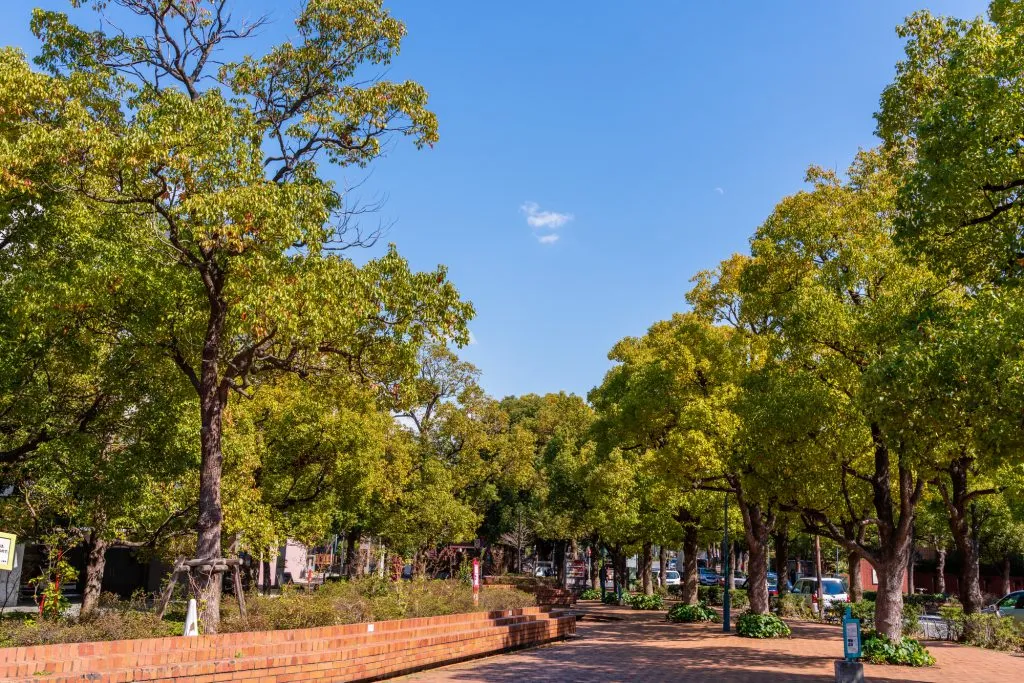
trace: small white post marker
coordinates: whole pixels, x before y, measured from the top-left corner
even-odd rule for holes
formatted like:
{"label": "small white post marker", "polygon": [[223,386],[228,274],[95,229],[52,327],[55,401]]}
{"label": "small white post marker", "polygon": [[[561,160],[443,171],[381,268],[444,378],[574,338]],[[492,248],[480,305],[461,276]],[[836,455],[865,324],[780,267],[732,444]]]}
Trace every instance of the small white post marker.
{"label": "small white post marker", "polygon": [[190,599],[188,605],[183,636],[199,636],[198,625],[197,603],[195,599]]}

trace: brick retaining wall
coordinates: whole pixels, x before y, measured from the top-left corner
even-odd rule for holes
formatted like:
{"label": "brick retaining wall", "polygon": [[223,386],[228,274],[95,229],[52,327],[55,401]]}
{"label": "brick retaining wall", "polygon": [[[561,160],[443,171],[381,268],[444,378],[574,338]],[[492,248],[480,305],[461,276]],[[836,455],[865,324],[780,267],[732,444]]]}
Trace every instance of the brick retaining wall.
{"label": "brick retaining wall", "polygon": [[0,649],[0,683],[68,683],[87,680],[96,683],[126,683],[136,681],[175,681],[179,683],[209,683],[246,680],[270,683],[309,681],[353,681],[376,680],[466,659],[562,639],[575,633],[575,617],[553,614],[543,607],[519,609],[293,630],[99,642]]}

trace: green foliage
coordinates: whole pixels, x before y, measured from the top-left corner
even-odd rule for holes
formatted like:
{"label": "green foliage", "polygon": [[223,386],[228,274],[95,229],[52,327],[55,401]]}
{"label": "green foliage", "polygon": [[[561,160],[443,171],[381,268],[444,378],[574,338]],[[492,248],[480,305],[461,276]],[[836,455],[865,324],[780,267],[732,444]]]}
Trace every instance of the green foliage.
{"label": "green foliage", "polygon": [[592,588],[587,588],[580,593],[579,598],[581,600],[600,600],[602,596],[600,590]]}
{"label": "green foliage", "polygon": [[897,641],[893,641],[883,634],[873,631],[867,631],[863,633],[862,646],[862,656],[864,660],[876,664],[888,664],[921,667],[931,666],[935,663],[935,659],[919,641],[909,637],[903,637]]}
{"label": "green foliage", "polygon": [[1018,189],[1024,176],[1024,160],[1019,149],[1024,126],[1020,116],[1024,69],[1018,55],[1024,32],[1024,15],[1018,2],[996,0],[989,5],[988,18],[964,19],[936,16],[925,10],[912,14],[898,30],[905,43],[905,58],[898,63],[894,81],[883,91],[878,119],[878,133],[907,170],[900,192],[900,236],[912,252],[923,254],[935,263],[937,270],[950,269],[955,278],[973,281],[1002,281],[1020,278],[1021,235],[1019,230],[1024,202]]}
{"label": "green foliage", "polygon": [[667,612],[667,620],[680,623],[707,622],[715,622],[719,621],[718,614],[703,602],[700,602],[694,605],[684,604],[676,604]]}
{"label": "green foliage", "polygon": [[[619,603],[618,595],[613,592],[606,592],[602,599],[603,604],[614,605],[618,605]],[[629,597],[627,593],[624,597],[624,601],[628,601]]]}
{"label": "green foliage", "polygon": [[790,629],[782,619],[773,614],[761,614],[745,613],[737,620],[736,629],[737,634],[744,637],[757,638],[776,638],[789,637],[791,633]]}
{"label": "green foliage", "polygon": [[778,600],[778,614],[783,617],[792,618],[811,619],[815,616],[808,602],[800,597],[791,593],[787,593]]}
{"label": "green foliage", "polygon": [[905,602],[902,611],[902,631],[904,636],[913,636],[920,633],[920,618],[924,613],[924,608],[922,604],[909,603]]}
{"label": "green foliage", "polygon": [[1001,617],[995,614],[985,613],[965,614],[963,608],[958,603],[946,605],[940,608],[939,615],[946,623],[951,638],[970,645],[990,649],[1015,652],[1024,650],[1024,624],[1011,617]]}
{"label": "green foliage", "polygon": [[723,605],[724,587],[716,585],[711,586],[698,586],[698,599],[711,605],[718,606]]}
{"label": "green foliage", "polygon": [[633,609],[640,610],[656,610],[663,609],[664,605],[664,600],[661,595],[655,594],[651,595],[637,594],[630,599],[629,603]]}
{"label": "green foliage", "polygon": [[61,620],[26,618],[22,619],[0,618],[0,647],[15,647],[113,640],[123,640],[175,636],[180,636],[184,627],[184,623],[167,620],[159,620],[151,612],[142,612],[131,609],[117,610],[101,610],[88,619],[76,620]]}
{"label": "green foliage", "polygon": [[472,589],[458,581],[419,580],[394,582],[375,577],[328,583],[314,592],[287,590],[279,598],[251,594],[247,599],[248,620],[243,621],[238,614],[236,603],[224,602],[222,631],[277,630],[384,620],[422,617],[478,611],[487,611],[535,605],[535,596],[516,590],[489,590],[482,588],[478,607],[473,605]]}
{"label": "green foliage", "polygon": [[29,584],[34,587],[35,600],[39,606],[43,619],[54,620],[62,618],[70,608],[70,602],[63,592],[68,585],[75,582],[78,576],[78,570],[65,559],[67,538],[50,538],[47,544],[47,560],[41,575],[29,579]]}
{"label": "green foliage", "polygon": [[[730,605],[731,609],[740,610],[747,608],[750,604],[747,590],[743,589],[732,589],[730,592]],[[724,602],[724,590],[723,592],[723,604]]]}

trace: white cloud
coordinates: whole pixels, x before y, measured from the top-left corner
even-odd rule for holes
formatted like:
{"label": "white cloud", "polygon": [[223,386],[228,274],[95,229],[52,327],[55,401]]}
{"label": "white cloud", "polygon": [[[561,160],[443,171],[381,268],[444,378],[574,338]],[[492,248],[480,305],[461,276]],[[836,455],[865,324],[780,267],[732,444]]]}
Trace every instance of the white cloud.
{"label": "white cloud", "polygon": [[723,188],[719,187],[714,187],[714,191],[720,195],[724,195],[725,194],[725,190]]}
{"label": "white cloud", "polygon": [[477,344],[477,339],[474,334],[470,331],[469,332],[468,346],[469,345],[471,346]]}
{"label": "white cloud", "polygon": [[559,234],[547,234],[536,237],[541,244],[553,244],[559,240]]}
{"label": "white cloud", "polygon": [[521,205],[520,210],[526,215],[526,219],[529,226],[536,229],[544,229],[553,230],[561,227],[573,219],[573,215],[568,213],[563,213],[541,209],[537,203],[532,201],[526,201]]}

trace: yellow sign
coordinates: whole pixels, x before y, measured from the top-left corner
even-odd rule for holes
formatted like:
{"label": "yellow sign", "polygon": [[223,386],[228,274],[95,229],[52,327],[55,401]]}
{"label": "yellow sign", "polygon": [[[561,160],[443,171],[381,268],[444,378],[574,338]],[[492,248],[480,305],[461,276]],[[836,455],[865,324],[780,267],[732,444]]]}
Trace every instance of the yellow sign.
{"label": "yellow sign", "polygon": [[12,570],[14,566],[16,539],[15,535],[0,532],[0,570],[4,570],[8,571]]}

